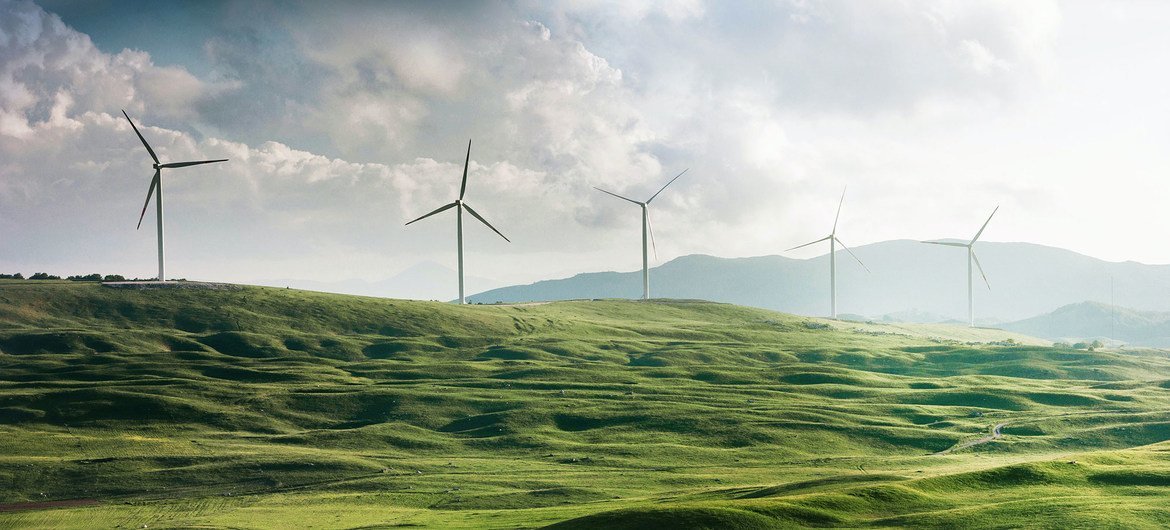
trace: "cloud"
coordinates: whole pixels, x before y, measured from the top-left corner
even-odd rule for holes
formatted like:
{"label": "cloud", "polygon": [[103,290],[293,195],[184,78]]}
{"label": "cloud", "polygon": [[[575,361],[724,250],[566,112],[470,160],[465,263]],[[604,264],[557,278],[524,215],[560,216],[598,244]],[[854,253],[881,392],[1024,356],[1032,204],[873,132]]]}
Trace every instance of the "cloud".
{"label": "cloud", "polygon": [[111,55],[99,51],[87,36],[70,29],[56,15],[48,14],[28,1],[11,1],[0,6],[5,16],[0,17],[0,134],[17,137],[26,137],[33,133],[37,123],[63,119],[72,113],[123,108],[139,113],[149,105],[153,115],[165,118],[192,118],[191,108],[201,100],[231,89],[231,86],[204,82],[179,67],[158,67],[151,63],[150,56],[142,51],[126,50]]}
{"label": "cloud", "polygon": [[22,228],[0,262],[96,263],[148,272],[154,245],[149,235],[128,229],[142,204],[151,170],[145,154],[117,109],[127,108],[161,155],[173,160],[226,156],[230,163],[173,172],[165,182],[175,259],[210,276],[241,279],[343,274],[380,278],[420,260],[449,258],[452,220],[435,218],[403,230],[402,222],[455,199],[467,138],[474,138],[468,201],[515,242],[509,246],[488,233],[470,232],[468,245],[482,260],[483,276],[535,279],[557,271],[637,266],[636,214],[591,186],[647,197],[681,169],[692,169],[655,202],[655,230],[663,257],[699,251],[731,255],[771,253],[821,213],[808,196],[836,197],[845,180],[873,181],[871,200],[894,202],[894,195],[918,188],[954,189],[954,182],[932,183],[933,171],[950,163],[941,155],[924,156],[905,144],[963,115],[1022,99],[1045,75],[1059,16],[1048,4],[932,2],[718,4],[672,2],[463,4],[361,5],[227,3],[231,15],[203,49],[210,73],[198,77],[180,65],[157,65],[144,50],[106,51],[30,2],[0,4],[0,224]]}

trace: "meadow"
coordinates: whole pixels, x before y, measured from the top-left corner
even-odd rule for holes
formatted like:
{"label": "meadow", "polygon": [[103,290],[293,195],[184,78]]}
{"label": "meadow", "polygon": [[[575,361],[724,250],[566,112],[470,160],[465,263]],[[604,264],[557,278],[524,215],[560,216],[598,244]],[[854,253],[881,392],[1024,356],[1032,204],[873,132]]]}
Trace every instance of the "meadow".
{"label": "meadow", "polygon": [[564,528],[1009,527],[1032,526],[1159,528],[1170,526],[1170,357],[1158,350],[1072,350],[994,329],[836,322],[710,302],[594,300],[525,305],[469,306],[348,296],[270,288],[129,290],[75,282],[0,280],[0,527],[107,528],[382,528],[420,526],[451,528]]}

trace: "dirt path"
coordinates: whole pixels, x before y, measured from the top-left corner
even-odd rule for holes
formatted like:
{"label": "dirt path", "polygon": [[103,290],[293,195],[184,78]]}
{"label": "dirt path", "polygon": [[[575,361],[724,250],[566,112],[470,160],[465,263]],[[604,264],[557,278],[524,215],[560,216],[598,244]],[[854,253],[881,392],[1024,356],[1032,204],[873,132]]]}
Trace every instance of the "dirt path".
{"label": "dirt path", "polygon": [[954,446],[945,450],[933,454],[935,455],[943,455],[971,447],[991,442],[1002,437],[1001,429],[1007,424],[1005,423],[1000,423],[993,426],[991,434],[977,439],[957,444]]}
{"label": "dirt path", "polygon": [[7,512],[47,509],[56,508],[64,508],[95,505],[100,503],[95,499],[72,499],[66,500],[31,502],[0,503],[0,513]]}

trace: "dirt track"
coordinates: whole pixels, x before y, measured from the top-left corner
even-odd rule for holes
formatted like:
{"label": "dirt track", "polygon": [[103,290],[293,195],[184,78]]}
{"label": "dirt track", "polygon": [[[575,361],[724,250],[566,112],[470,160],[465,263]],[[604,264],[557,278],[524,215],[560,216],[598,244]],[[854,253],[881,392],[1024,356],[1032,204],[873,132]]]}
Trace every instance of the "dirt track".
{"label": "dirt track", "polygon": [[1001,423],[994,425],[991,434],[971,441],[961,443],[940,452],[934,453],[936,455],[942,455],[946,454],[978,445],[987,443],[1002,437],[1001,429],[1007,424],[1005,423]]}

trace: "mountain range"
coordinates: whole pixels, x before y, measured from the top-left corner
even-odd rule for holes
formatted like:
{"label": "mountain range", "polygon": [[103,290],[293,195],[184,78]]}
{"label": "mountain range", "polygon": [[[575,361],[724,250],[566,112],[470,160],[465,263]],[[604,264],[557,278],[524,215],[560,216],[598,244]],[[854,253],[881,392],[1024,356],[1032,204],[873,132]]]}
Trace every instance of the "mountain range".
{"label": "mountain range", "polygon": [[[1134,262],[1109,262],[1064,249],[1028,243],[980,242],[976,248],[991,287],[975,276],[975,310],[978,324],[992,325],[1032,318],[1067,305],[1088,301],[1110,302],[1139,311],[1170,311],[1170,265],[1151,265]],[[841,253],[837,271],[839,312],[869,319],[932,322],[952,320],[965,321],[967,309],[967,269],[964,249],[940,247],[909,240],[895,240],[860,246],[852,250],[867,265],[869,272]],[[739,258],[688,254],[651,269],[651,292],[654,297],[700,299],[758,307],[803,315],[822,316],[829,313],[829,255],[797,260],[779,255]],[[492,289],[469,297],[472,302],[484,303],[603,298],[638,298],[641,293],[641,271],[586,273],[567,278]]]}

